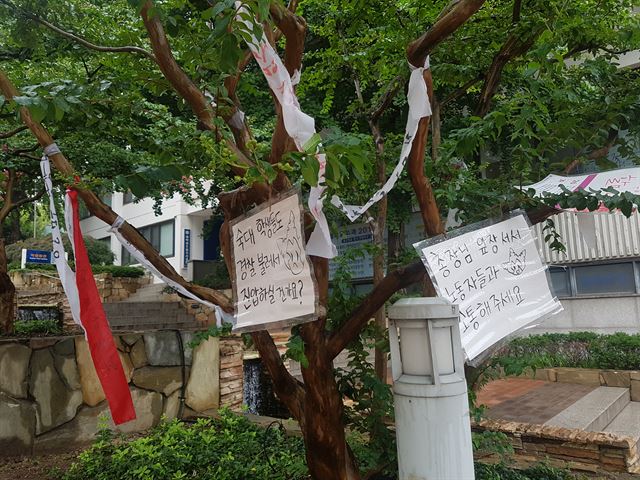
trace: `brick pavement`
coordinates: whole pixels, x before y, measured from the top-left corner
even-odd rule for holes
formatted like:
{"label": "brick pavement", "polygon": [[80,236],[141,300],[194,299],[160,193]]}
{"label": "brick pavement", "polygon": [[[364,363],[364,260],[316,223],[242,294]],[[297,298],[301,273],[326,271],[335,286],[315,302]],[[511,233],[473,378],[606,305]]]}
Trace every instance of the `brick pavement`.
{"label": "brick pavement", "polygon": [[537,424],[543,424],[579,399],[597,387],[593,386],[548,382],[523,378],[507,378],[491,382],[478,393],[478,405],[484,404],[488,407],[487,418],[497,419]]}

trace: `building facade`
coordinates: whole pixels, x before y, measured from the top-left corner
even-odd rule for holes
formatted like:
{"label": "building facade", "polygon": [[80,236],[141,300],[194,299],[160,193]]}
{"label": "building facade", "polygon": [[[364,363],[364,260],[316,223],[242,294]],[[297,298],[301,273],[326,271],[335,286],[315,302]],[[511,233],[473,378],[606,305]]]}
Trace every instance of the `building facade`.
{"label": "building facade", "polygon": [[[174,268],[179,273],[187,279],[192,280],[199,275],[199,269],[208,262],[219,259],[219,228],[222,221],[214,219],[212,209],[202,207],[198,201],[192,206],[177,194],[162,203],[160,215],[156,215],[153,209],[154,202],[151,198],[137,199],[129,193],[125,194],[117,192],[105,199],[119,215],[138,230]],[[81,227],[84,234],[108,243],[116,258],[116,264],[127,265],[135,262],[113,234],[109,232],[109,226],[94,216],[87,215],[81,222]]]}

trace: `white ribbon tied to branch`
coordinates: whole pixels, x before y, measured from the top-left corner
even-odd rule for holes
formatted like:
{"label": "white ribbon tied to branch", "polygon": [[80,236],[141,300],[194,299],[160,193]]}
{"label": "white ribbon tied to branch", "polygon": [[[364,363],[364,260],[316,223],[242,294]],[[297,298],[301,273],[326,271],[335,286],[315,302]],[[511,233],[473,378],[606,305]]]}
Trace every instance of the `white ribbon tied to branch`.
{"label": "white ribbon tied to branch", "polygon": [[[252,33],[253,29],[253,24],[239,15],[248,12],[241,2],[236,2],[235,6],[238,12],[236,20],[246,26],[252,40],[247,44],[264,75],[270,87],[282,108],[284,125],[288,134],[293,140],[297,148],[302,151],[304,146],[315,133],[315,122],[313,118],[302,111],[294,91],[294,82],[297,83],[299,72],[295,72],[293,81],[278,54],[264,36],[262,40],[258,40]],[[325,258],[334,258],[338,253],[332,242],[327,220],[323,211],[324,193],[327,188],[323,185],[325,177],[326,158],[324,154],[316,153],[319,165],[318,182],[316,187],[311,187],[308,202],[309,209],[316,221],[316,226],[307,243],[307,254]]]}
{"label": "white ribbon tied to branch", "polygon": [[423,67],[417,68],[410,64],[412,71],[410,76],[407,97],[409,110],[403,143],[399,161],[384,185],[362,206],[345,205],[337,195],[332,196],[331,203],[338,208],[353,222],[369,209],[373,205],[382,199],[395,185],[405,166],[410,153],[420,120],[432,114],[429,100],[427,87],[423,77],[424,70],[430,68],[429,56],[427,56]]}

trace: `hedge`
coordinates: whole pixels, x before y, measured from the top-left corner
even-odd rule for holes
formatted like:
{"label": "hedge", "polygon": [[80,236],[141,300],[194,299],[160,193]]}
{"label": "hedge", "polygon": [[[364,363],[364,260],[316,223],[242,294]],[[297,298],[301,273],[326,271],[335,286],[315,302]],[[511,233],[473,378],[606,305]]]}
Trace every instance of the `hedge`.
{"label": "hedge", "polygon": [[576,332],[563,334],[544,334],[518,338],[509,343],[495,358],[529,365],[536,368],[555,367],[566,367],[629,370],[640,370],[640,334],[617,333],[608,335],[585,332]]}
{"label": "hedge", "polygon": [[[139,267],[108,265],[92,265],[91,267],[94,274],[109,273],[116,278],[138,278],[144,276],[145,270]],[[56,268],[55,265],[49,264],[37,264],[27,263],[24,271],[48,271],[55,272]],[[9,270],[20,270],[20,266],[13,263],[9,265]],[[73,268],[73,264],[71,261],[70,264]]]}

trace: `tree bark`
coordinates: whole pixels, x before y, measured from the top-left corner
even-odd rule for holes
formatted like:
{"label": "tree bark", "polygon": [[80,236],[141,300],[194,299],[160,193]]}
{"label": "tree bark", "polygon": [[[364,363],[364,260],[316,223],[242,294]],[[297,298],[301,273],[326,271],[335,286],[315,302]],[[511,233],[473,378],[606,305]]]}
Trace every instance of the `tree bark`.
{"label": "tree bark", "polygon": [[8,274],[8,267],[5,246],[5,242],[4,238],[0,237],[0,334],[8,335],[13,333],[14,329],[15,311],[14,307],[15,295],[15,288]]}

